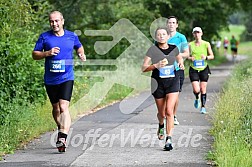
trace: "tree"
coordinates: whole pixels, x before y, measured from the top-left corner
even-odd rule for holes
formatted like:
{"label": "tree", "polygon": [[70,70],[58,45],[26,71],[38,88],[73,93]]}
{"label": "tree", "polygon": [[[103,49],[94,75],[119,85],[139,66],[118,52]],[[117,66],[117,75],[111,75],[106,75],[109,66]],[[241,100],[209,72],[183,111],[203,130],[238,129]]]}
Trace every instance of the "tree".
{"label": "tree", "polygon": [[88,0],[84,1],[78,0],[72,1],[64,0],[57,2],[50,0],[50,4],[56,5],[57,3],[57,8],[64,14],[65,22],[65,27],[73,31],[76,30],[81,30],[82,34],[79,38],[85,44],[84,46],[89,59],[92,58],[105,58],[103,59],[111,58],[115,58],[130,44],[126,41],[122,41],[118,44],[119,46],[112,49],[110,53],[105,55],[100,55],[96,54],[93,48],[94,44],[97,40],[109,40],[112,38],[106,37],[90,37],[84,36],[84,32],[89,29],[94,30],[107,30],[113,26],[118,20],[122,18],[126,18],[130,20],[143,32],[147,35],[149,35],[149,27],[151,23],[155,18],[153,13],[147,10],[140,0],[127,1],[127,0],[118,1],[112,0]]}
{"label": "tree", "polygon": [[[189,0],[191,1],[183,1],[183,3],[179,0],[174,0],[169,3],[167,1],[157,0],[153,0],[150,2],[146,3],[147,7],[152,10],[158,10],[162,16],[165,17],[172,15],[176,16],[179,20],[179,31],[183,32],[189,39],[192,39],[192,33],[191,35],[192,28],[196,26],[200,26],[203,30],[205,39],[210,40],[213,36],[218,35],[218,30],[228,26],[228,17],[231,12],[227,6],[219,0],[205,1]],[[157,9],[153,9],[153,4],[156,4]]]}
{"label": "tree", "polygon": [[[197,0],[183,1],[183,3],[179,0],[144,0],[146,1],[138,0],[132,0],[128,1],[124,0],[119,1],[113,0],[87,0],[83,1],[79,0],[74,0],[70,1],[64,0],[59,1],[49,0],[50,4],[57,5],[57,9],[61,10],[64,13],[66,21],[66,27],[72,30],[80,30],[83,32],[87,29],[109,29],[119,18],[128,18],[147,35],[149,35],[149,28],[152,21],[159,17],[167,17],[171,15],[178,17],[180,26],[179,25],[179,30],[187,36],[189,40],[192,40],[192,34],[191,32],[193,27],[198,26],[202,27],[204,34],[204,39],[210,40],[214,37],[219,37],[218,31],[219,32],[224,29],[228,29],[229,20],[229,16],[240,9],[244,9],[248,10],[251,9],[252,3],[245,0],[223,0],[199,1]],[[95,38],[80,36],[82,42],[86,44],[86,49],[88,53],[91,53],[89,58],[96,58],[101,56],[96,55],[92,47],[97,38]],[[111,55],[105,55],[106,59]]]}

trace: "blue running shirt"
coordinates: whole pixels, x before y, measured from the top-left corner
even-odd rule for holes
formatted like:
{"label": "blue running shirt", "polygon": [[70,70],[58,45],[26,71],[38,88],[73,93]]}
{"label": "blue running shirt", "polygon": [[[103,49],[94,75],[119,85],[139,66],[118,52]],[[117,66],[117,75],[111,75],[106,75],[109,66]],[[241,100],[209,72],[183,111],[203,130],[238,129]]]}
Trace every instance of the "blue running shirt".
{"label": "blue running shirt", "polygon": [[[169,39],[167,43],[170,44],[176,45],[178,48],[180,53],[184,52],[185,49],[188,49],[188,43],[186,37],[182,34],[178,32],[176,32],[176,34],[172,37]],[[176,69],[176,70],[180,70],[180,68],[178,66],[177,60],[174,64]]]}
{"label": "blue running shirt", "polygon": [[54,47],[59,47],[60,49],[60,53],[54,56],[50,56],[45,58],[45,67],[44,80],[45,84],[50,85],[57,85],[69,80],[74,80],[73,61],[73,52],[74,48],[76,50],[82,46],[76,34],[70,31],[66,30],[64,30],[64,35],[62,36],[57,36],[51,31],[53,30],[42,33],[37,41],[35,46],[34,51],[48,51],[52,49]]}

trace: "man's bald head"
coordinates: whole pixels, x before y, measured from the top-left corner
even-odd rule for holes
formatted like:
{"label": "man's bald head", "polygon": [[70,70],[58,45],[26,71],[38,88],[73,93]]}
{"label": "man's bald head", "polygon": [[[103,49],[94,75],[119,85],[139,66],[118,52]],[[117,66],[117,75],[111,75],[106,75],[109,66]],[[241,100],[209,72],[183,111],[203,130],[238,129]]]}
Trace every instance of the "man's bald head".
{"label": "man's bald head", "polygon": [[50,16],[56,14],[56,15],[60,15],[60,16],[63,21],[64,17],[63,19],[63,14],[61,12],[57,11],[54,11],[50,13],[49,16],[50,19]]}

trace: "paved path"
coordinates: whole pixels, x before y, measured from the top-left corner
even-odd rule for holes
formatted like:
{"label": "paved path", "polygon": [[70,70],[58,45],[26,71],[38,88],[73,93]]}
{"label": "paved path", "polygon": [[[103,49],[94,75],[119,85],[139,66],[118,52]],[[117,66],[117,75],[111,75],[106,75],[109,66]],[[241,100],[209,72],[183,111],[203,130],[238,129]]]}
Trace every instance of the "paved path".
{"label": "paved path", "polygon": [[164,141],[159,141],[156,135],[157,127],[156,108],[152,96],[149,96],[149,92],[145,92],[135,98],[142,98],[148,96],[150,97],[133,113],[125,115],[120,112],[118,103],[100,110],[95,113],[82,117],[72,125],[71,133],[69,137],[67,153],[59,154],[55,148],[50,144],[53,140],[56,133],[50,131],[39,138],[29,143],[26,148],[15,152],[15,154],[6,156],[4,161],[0,162],[0,166],[24,166],[28,167],[41,166],[71,166],[75,167],[88,166],[92,167],[97,166],[150,166],[148,167],[157,166],[188,167],[200,167],[209,166],[205,158],[211,146],[212,139],[208,132],[211,127],[209,120],[214,109],[213,106],[217,96],[220,91],[225,80],[230,75],[230,71],[233,67],[232,63],[228,63],[211,69],[212,73],[209,80],[207,98],[207,108],[208,114],[200,114],[199,109],[195,109],[193,106],[194,97],[188,77],[186,80],[180,98],[180,102],[178,114],[180,125],[175,126],[173,140],[174,148],[171,152],[163,151]]}

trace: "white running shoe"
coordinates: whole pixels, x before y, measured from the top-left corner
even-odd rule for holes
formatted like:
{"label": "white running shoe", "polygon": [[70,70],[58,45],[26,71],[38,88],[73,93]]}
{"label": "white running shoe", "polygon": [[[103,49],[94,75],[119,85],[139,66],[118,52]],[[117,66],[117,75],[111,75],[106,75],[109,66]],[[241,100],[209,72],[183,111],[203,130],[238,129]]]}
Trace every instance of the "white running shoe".
{"label": "white running shoe", "polygon": [[179,125],[179,122],[176,116],[174,116],[174,125]]}

